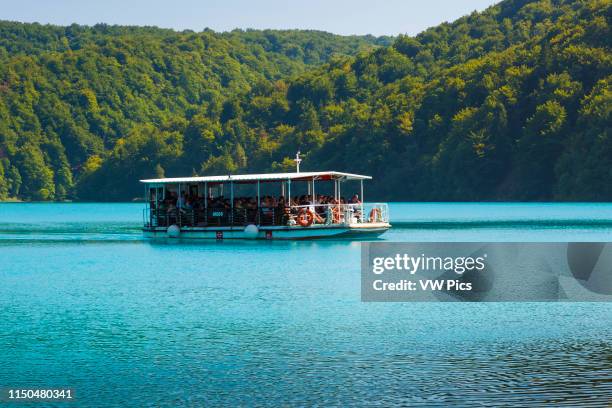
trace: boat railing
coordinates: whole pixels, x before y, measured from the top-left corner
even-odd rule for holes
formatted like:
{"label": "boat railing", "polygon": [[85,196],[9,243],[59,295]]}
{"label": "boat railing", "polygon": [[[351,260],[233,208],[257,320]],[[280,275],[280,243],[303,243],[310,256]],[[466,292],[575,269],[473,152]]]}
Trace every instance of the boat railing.
{"label": "boat railing", "polygon": [[182,227],[245,226],[249,224],[254,224],[260,226],[291,226],[297,224],[297,218],[301,211],[312,211],[314,225],[356,224],[388,222],[389,218],[388,205],[384,203],[360,203],[356,204],[325,204],[293,205],[289,207],[229,208],[205,208],[201,209],[175,208],[166,209],[162,208],[144,208],[143,213],[143,223],[145,228],[166,227],[175,224]]}
{"label": "boat railing", "polygon": [[295,217],[302,211],[308,211],[313,212],[314,218],[313,224],[323,224],[327,225],[336,224],[355,224],[378,223],[389,223],[389,216],[388,205],[385,203],[352,203],[348,204],[320,204],[292,205],[290,208],[291,218],[290,223],[296,224]]}
{"label": "boat railing", "polygon": [[145,228],[156,227],[166,227],[175,224],[181,227],[199,227],[222,226],[245,226],[249,224],[262,225],[287,225],[288,218],[282,208],[269,207],[251,208],[208,208],[200,209],[176,208],[174,207],[169,209],[159,208],[148,208],[143,211],[143,223]]}
{"label": "boat railing", "polygon": [[368,216],[368,222],[378,222],[389,223],[390,219],[389,208],[387,203],[364,203],[364,211]]}

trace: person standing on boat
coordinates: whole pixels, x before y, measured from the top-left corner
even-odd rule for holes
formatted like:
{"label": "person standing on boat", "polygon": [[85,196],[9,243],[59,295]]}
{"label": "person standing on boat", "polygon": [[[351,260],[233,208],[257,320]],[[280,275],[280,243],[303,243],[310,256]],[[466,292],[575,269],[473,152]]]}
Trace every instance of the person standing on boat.
{"label": "person standing on boat", "polygon": [[361,202],[358,194],[354,194],[349,202],[349,203],[354,205],[350,205],[349,211],[351,212],[352,216],[359,220],[361,219],[361,213],[359,204],[361,204]]}

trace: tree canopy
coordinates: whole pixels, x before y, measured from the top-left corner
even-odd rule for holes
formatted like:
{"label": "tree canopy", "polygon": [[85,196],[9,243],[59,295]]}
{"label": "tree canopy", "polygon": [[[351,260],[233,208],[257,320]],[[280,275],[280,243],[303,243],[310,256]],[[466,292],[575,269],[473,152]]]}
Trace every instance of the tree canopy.
{"label": "tree canopy", "polygon": [[603,0],[506,0],[483,11],[429,29],[414,37],[343,37],[315,31],[286,31],[178,32],[149,27],[83,26],[62,27],[0,22],[0,197],[15,196],[30,199],[126,200],[140,195],[139,177],[285,170],[297,149],[307,154],[302,166],[306,170],[330,169],[371,174],[378,180],[369,189],[372,198],[400,200],[612,200],[612,142],[610,134],[612,104],[611,3]]}

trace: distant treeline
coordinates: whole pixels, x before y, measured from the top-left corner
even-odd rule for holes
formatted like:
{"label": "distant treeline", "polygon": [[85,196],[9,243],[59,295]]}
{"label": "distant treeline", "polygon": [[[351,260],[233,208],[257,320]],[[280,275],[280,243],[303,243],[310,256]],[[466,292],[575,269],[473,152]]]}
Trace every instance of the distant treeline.
{"label": "distant treeline", "polygon": [[559,200],[612,201],[612,140],[610,133],[612,104],[611,1],[506,0],[484,11],[427,30],[415,37],[345,37],[314,31],[176,32],[162,29],[97,25],[62,27],[0,22],[0,198],[111,200],[127,200],[142,194],[137,179],[145,177],[292,170],[292,158],[298,148],[306,154],[303,170],[336,170],[372,174],[376,180],[368,189],[370,198],[397,200]]}

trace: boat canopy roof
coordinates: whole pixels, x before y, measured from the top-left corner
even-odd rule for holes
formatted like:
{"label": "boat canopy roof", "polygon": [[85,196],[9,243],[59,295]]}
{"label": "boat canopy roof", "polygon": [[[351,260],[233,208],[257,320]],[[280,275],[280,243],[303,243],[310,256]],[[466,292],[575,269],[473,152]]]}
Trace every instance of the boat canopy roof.
{"label": "boat canopy roof", "polygon": [[149,179],[140,180],[140,182],[150,184],[188,183],[201,183],[205,182],[218,183],[232,182],[241,183],[247,183],[259,181],[276,181],[295,180],[299,181],[322,180],[364,180],[371,179],[371,176],[362,175],[333,171],[324,171],[320,172],[308,172],[276,173],[251,174],[235,175],[203,176],[171,178]]}

